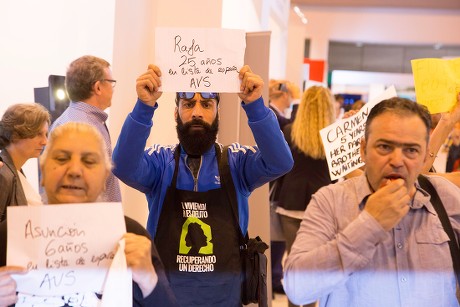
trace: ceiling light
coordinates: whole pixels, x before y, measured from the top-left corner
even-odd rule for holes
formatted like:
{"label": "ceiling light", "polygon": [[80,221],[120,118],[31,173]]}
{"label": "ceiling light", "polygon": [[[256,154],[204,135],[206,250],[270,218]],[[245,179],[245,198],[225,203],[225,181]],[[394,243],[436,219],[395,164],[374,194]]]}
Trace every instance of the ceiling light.
{"label": "ceiling light", "polygon": [[294,6],[293,10],[294,10],[297,15],[301,20],[303,24],[307,24],[308,22],[307,18],[304,15],[301,11],[298,6]]}

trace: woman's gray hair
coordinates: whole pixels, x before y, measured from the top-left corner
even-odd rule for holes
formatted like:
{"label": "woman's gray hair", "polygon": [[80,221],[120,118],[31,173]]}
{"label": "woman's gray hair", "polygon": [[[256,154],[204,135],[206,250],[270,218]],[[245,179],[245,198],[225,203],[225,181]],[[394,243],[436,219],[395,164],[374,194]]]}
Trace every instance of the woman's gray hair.
{"label": "woman's gray hair", "polygon": [[[60,137],[65,137],[68,133],[73,132],[79,132],[88,133],[94,136],[97,140],[100,146],[101,151],[105,166],[108,171],[111,171],[112,167],[112,163],[107,151],[105,143],[102,136],[98,130],[93,126],[89,124],[81,122],[69,122],[64,124],[53,129],[49,136],[47,144],[42,154],[39,159],[40,168],[42,168],[45,162],[47,157],[50,150],[53,146],[56,139]],[[82,139],[82,144],[84,142]]]}

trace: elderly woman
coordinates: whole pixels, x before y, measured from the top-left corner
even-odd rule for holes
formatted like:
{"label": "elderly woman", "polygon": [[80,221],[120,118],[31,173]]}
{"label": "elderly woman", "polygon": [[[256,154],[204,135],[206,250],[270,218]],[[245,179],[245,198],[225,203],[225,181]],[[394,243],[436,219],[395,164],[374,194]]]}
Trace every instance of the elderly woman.
{"label": "elderly woman", "polygon": [[0,157],[4,165],[0,169],[0,186],[2,190],[0,194],[0,222],[6,219],[6,207],[18,205],[32,205],[41,204],[41,197],[26,179],[22,169],[27,160],[38,157],[47,143],[48,128],[50,123],[50,115],[46,109],[41,105],[37,103],[31,104],[16,104],[9,107],[4,113],[0,123]]}
{"label": "elderly woman", "polygon": [[[111,164],[100,133],[92,126],[82,123],[71,122],[58,127],[51,133],[48,145],[40,159],[40,166],[42,173],[41,183],[45,190],[50,204],[78,203],[93,202],[97,201],[105,186],[105,181],[111,169]],[[133,300],[134,306],[176,306],[176,302],[165,275],[163,266],[156,249],[149,237],[147,232],[140,224],[125,216],[127,232],[124,237],[126,243],[125,252],[128,266],[132,269],[133,287]],[[11,278],[10,274],[25,273],[22,268],[14,267],[1,267],[0,272],[0,307],[7,306],[16,302],[15,283]],[[6,223],[1,223],[0,228],[0,265],[5,265],[6,247]]]}

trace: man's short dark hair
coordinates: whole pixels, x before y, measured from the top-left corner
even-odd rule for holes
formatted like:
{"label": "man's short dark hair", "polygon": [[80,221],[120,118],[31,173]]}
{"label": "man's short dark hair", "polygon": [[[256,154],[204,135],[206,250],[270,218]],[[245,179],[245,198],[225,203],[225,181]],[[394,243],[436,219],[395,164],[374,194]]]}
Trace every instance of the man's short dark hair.
{"label": "man's short dark hair", "polygon": [[427,133],[427,142],[429,142],[429,138],[431,126],[431,117],[429,112],[426,107],[406,98],[394,97],[382,101],[373,107],[370,112],[366,122],[365,135],[365,140],[367,140],[369,135],[370,126],[373,120],[378,116],[382,114],[387,112],[391,112],[397,115],[406,116],[411,115],[415,115],[419,117],[425,125]]}

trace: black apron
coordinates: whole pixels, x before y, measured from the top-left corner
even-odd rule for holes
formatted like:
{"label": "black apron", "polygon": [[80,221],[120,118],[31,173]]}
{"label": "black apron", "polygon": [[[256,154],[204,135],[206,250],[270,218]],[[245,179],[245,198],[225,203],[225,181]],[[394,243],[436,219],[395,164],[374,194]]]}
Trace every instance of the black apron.
{"label": "black apron", "polygon": [[[241,306],[241,268],[238,235],[233,216],[231,205],[226,192],[221,188],[203,192],[180,190],[176,188],[177,177],[180,160],[180,147],[178,146],[175,152],[175,169],[171,184],[167,191],[162,208],[155,237],[155,242],[164,265],[174,293],[181,306]],[[216,146],[217,161],[220,161],[220,148]]]}

